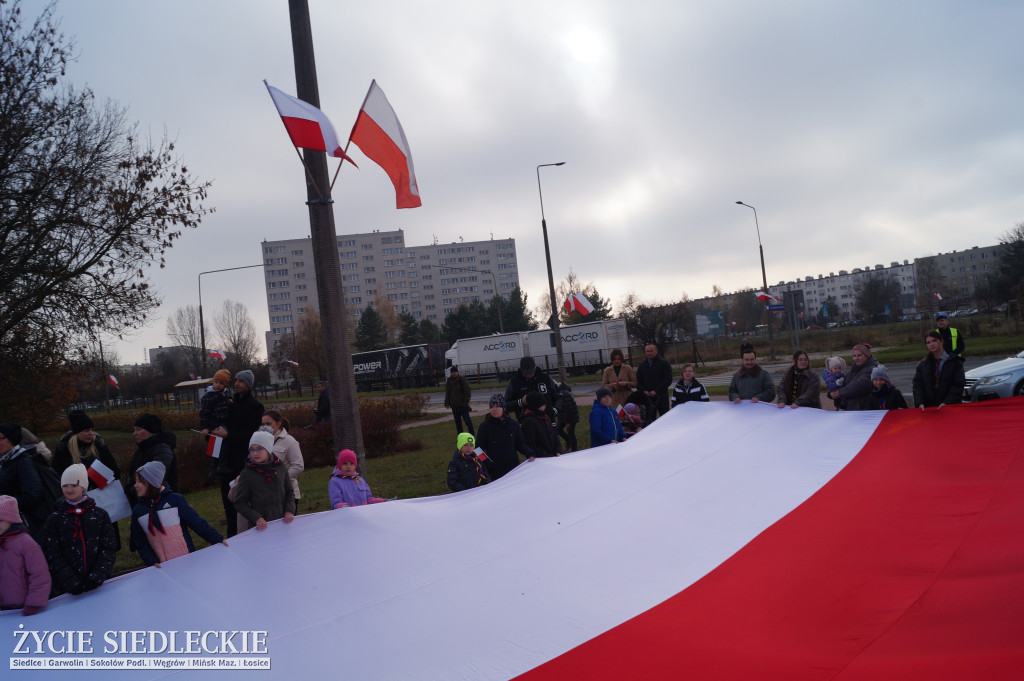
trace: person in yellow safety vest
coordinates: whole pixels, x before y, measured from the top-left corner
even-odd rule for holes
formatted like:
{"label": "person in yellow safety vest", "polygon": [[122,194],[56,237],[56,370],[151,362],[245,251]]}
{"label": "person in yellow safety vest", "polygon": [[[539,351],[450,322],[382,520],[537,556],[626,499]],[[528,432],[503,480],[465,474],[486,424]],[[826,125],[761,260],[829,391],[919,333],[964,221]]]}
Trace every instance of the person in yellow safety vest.
{"label": "person in yellow safety vest", "polygon": [[964,359],[964,349],[965,345],[963,335],[955,328],[949,326],[949,315],[945,312],[940,312],[936,314],[937,327],[936,331],[941,335],[945,352],[952,356],[962,360]]}

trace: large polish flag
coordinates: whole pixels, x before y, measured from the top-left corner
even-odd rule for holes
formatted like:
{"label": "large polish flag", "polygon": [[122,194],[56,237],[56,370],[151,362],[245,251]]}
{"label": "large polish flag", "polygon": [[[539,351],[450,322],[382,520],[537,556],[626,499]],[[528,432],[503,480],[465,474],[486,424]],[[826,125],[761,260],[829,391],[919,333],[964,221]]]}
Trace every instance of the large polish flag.
{"label": "large polish flag", "polygon": [[[762,404],[690,403],[678,407],[626,442],[523,464],[494,484],[460,493],[324,512],[248,532],[218,545],[109,581],[93,592],[59,598],[29,620],[14,611],[0,613],[0,632],[12,659],[46,660],[60,655],[11,652],[25,629],[92,632],[97,653],[73,657],[104,658],[104,631],[179,632],[179,647],[186,631],[266,631],[266,655],[272,666],[259,679],[327,678],[444,680],[659,679],[878,681],[1020,680],[1024,656],[1024,397],[925,411],[835,413]],[[209,678],[209,670],[132,669],[119,672],[117,678]],[[50,670],[19,668],[18,678],[50,678]],[[181,659],[187,655],[142,652],[133,657]]]}
{"label": "large polish flag", "polygon": [[329,155],[347,160],[356,165],[344,152],[339,143],[337,135],[331,122],[322,110],[300,99],[293,97],[270,85],[263,80],[294,146],[308,149],[324,151]]}
{"label": "large polish flag", "polygon": [[373,79],[350,136],[350,141],[354,142],[364,154],[379,165],[391,179],[396,191],[396,207],[400,209],[422,206],[417,184],[410,146],[398,118],[382,90]]}

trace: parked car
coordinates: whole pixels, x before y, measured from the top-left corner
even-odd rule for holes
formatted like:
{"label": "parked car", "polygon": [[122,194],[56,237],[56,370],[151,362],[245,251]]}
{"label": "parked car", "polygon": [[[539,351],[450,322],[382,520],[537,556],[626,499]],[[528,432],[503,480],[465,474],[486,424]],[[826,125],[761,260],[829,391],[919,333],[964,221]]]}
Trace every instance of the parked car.
{"label": "parked car", "polygon": [[976,368],[966,372],[966,382],[964,390],[964,400],[968,402],[974,402],[1007,397],[1024,395],[1024,350],[1015,356]]}

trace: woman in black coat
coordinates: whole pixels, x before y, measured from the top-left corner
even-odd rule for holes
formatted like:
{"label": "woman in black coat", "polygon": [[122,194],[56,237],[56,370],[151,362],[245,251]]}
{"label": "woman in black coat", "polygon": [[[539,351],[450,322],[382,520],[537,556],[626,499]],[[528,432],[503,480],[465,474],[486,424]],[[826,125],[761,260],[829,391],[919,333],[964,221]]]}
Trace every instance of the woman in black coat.
{"label": "woman in black coat", "polygon": [[941,335],[936,331],[928,331],[925,339],[928,355],[918,364],[913,381],[913,390],[915,403],[923,412],[926,407],[937,407],[941,409],[944,405],[961,403],[966,379],[962,360],[945,352]]}

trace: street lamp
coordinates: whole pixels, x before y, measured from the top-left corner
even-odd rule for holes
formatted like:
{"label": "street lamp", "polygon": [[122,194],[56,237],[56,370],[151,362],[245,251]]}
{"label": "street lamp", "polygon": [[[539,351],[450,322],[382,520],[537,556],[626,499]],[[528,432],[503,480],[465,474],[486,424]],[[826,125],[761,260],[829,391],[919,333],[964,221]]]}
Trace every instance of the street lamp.
{"label": "street lamp", "polygon": [[540,176],[539,172],[541,167],[562,166],[564,162],[537,165],[538,188],[542,218],[542,227],[549,285],[550,306],[552,314],[548,323],[555,333],[557,359],[560,383],[566,383],[562,342],[560,331],[560,325],[555,294],[548,236],[544,212]]}
{"label": "street lamp", "polygon": [[266,266],[262,264],[228,268],[210,271],[202,272],[198,274],[199,306],[199,314],[201,341],[201,372],[205,373],[207,358],[207,352],[205,342],[205,329],[201,293],[201,279],[202,275],[206,274]]}
{"label": "street lamp", "polygon": [[[758,239],[760,254],[760,261],[762,273],[764,292],[768,294],[768,287],[765,269],[763,248],[759,231],[756,208],[741,201],[735,201],[736,204],[748,207],[754,211],[755,223]],[[773,315],[769,311],[768,319],[769,356],[771,360],[775,361],[775,353],[773,331]]]}

